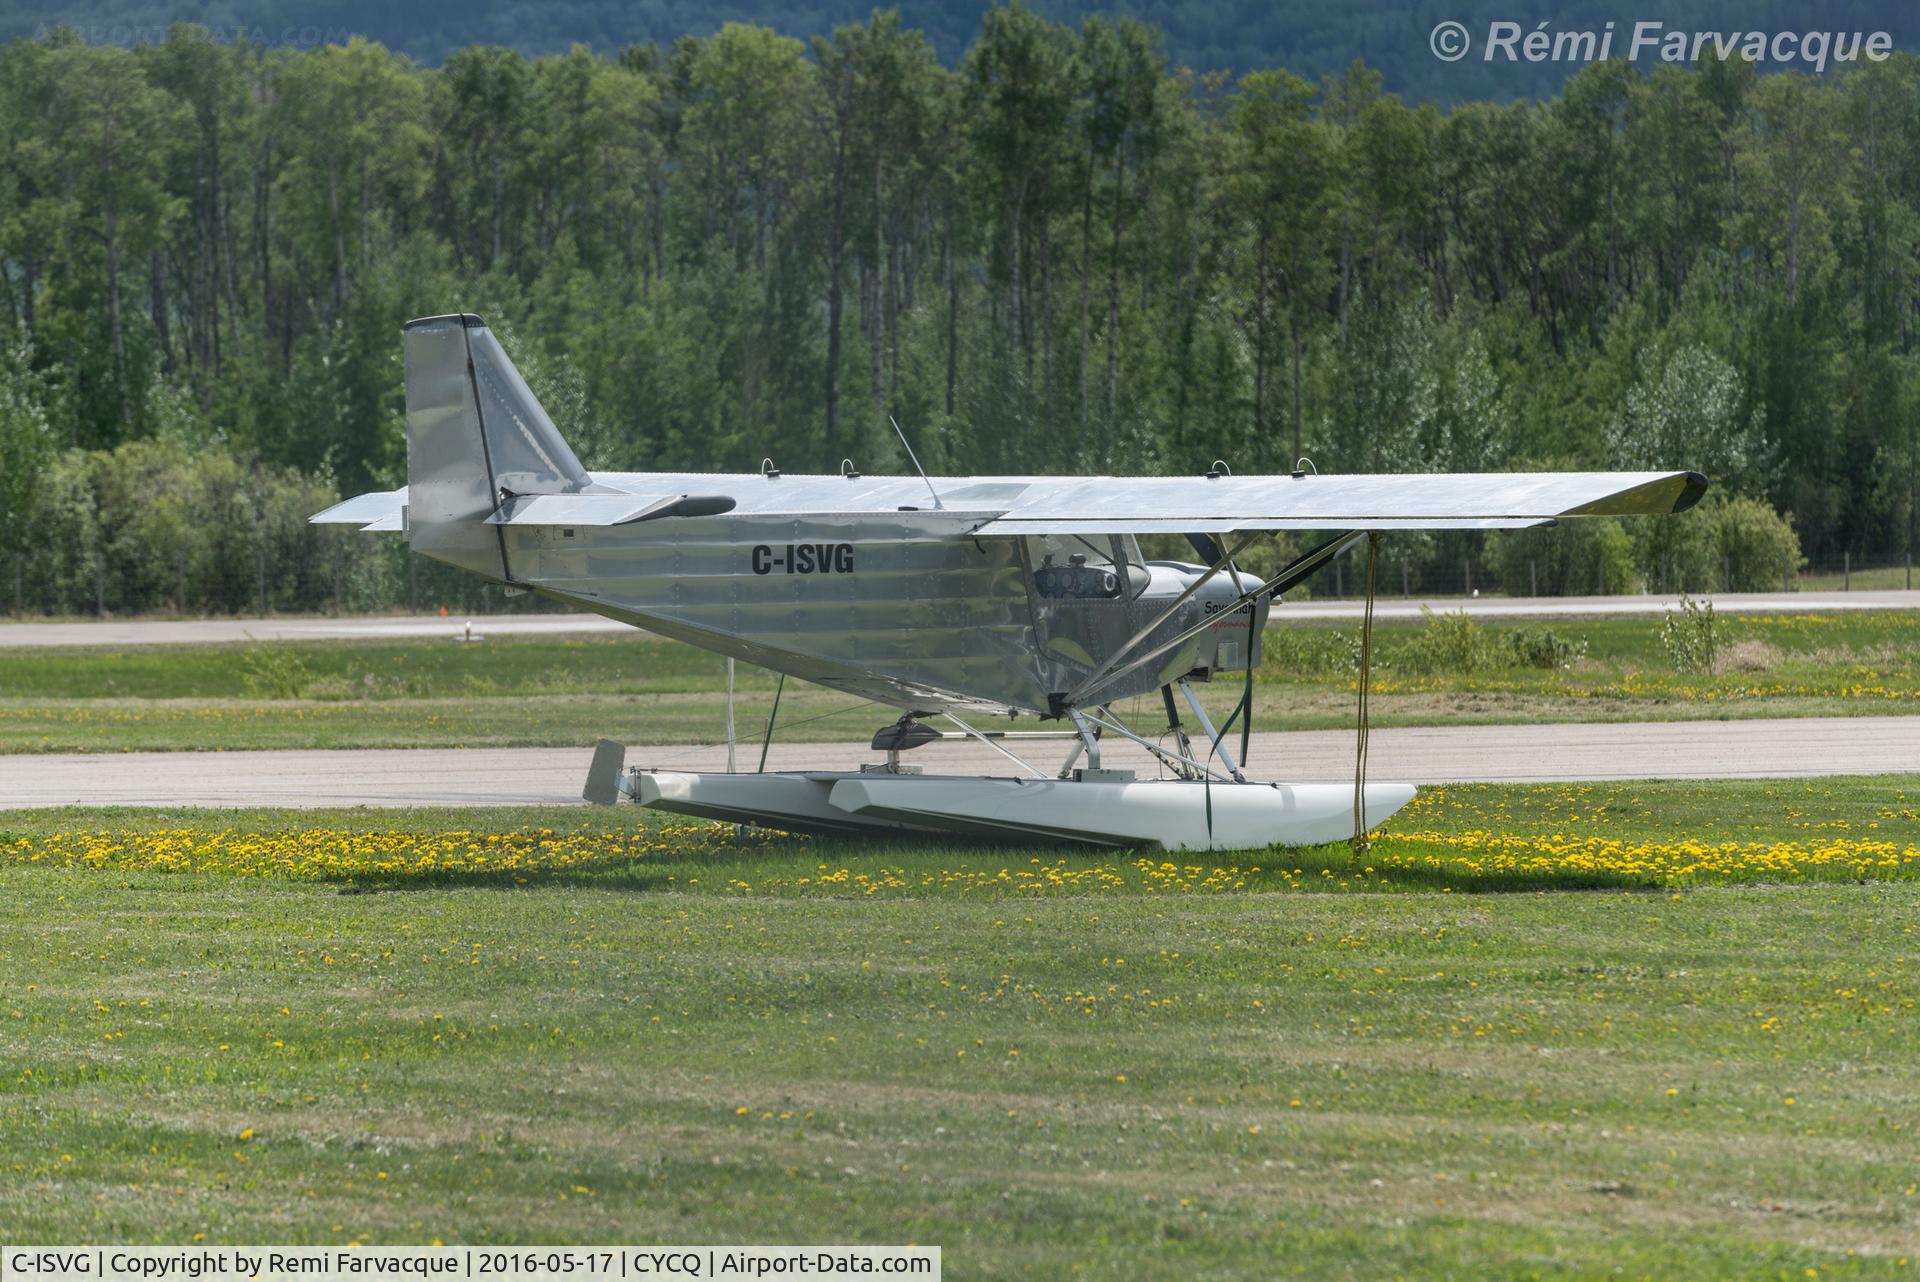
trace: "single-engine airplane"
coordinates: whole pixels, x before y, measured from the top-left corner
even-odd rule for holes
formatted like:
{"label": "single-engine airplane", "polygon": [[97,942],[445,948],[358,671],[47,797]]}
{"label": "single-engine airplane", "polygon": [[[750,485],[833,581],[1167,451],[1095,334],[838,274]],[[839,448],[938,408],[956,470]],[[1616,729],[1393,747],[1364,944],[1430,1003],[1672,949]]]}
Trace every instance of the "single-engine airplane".
{"label": "single-engine airplane", "polygon": [[[900,713],[871,743],[884,759],[857,772],[689,773],[626,767],[623,745],[599,743],[584,796],[735,822],[822,833],[943,834],[1174,849],[1230,849],[1324,842],[1365,833],[1413,797],[1413,786],[1395,783],[1293,785],[1249,782],[1229,740],[1231,722],[1215,728],[1191,683],[1254,668],[1274,598],[1356,543],[1394,530],[1527,528],[1585,516],[1677,513],[1699,501],[1707,480],[1695,472],[1232,476],[1223,465],[1196,477],[870,477],[845,462],[839,475],[737,474],[588,472],[480,317],[459,313],[416,320],[404,327],[408,486],[351,498],[310,519],[406,533],[413,550],[514,590],[531,591],[723,655],[870,700]],[[1027,776],[935,775],[901,763],[902,752],[968,736],[998,749]],[[1273,531],[1313,531],[1322,541],[1263,578],[1235,564],[1250,542]],[[1099,764],[1107,735],[1139,743],[1170,777],[1147,780]],[[1111,711],[1120,699],[1159,693],[1167,727],[1139,733]],[[1043,772],[1008,749],[1026,737],[1071,740],[1066,765]],[[1185,535],[1199,562],[1143,559],[1137,535]],[[981,729],[985,718],[1049,721],[1052,730]]]}

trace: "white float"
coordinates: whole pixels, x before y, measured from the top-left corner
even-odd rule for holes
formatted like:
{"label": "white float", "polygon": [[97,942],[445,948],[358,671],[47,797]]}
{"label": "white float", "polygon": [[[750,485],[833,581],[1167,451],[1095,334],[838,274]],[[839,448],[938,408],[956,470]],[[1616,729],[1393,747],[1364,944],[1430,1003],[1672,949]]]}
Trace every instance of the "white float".
{"label": "white float", "polygon": [[[1101,846],[1180,850],[1228,850],[1329,843],[1352,836],[1354,791],[1346,784],[1207,783],[1180,780],[1122,781],[925,775],[885,771],[736,774],[632,770],[622,780],[622,790],[642,806],[718,820],[823,834],[882,833],[1070,841]],[[1368,783],[1364,789],[1367,828],[1385,821],[1416,794],[1412,784]]]}

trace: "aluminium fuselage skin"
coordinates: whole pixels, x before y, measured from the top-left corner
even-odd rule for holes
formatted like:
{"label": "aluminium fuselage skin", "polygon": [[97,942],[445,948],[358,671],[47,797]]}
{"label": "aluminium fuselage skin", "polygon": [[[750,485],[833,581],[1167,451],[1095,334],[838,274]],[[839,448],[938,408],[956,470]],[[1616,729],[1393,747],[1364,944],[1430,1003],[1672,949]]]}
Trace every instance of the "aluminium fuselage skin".
{"label": "aluminium fuselage skin", "polygon": [[[1058,697],[1075,688],[1141,629],[1160,620],[1133,653],[1143,652],[1211,617],[1211,625],[1164,654],[1089,693],[1100,703],[1153,691],[1179,677],[1242,669],[1254,657],[1267,602],[1229,610],[1238,594],[1233,575],[1217,574],[1169,615],[1167,609],[1206,569],[1199,565],[1141,559],[1133,540],[1097,535],[1081,553],[1087,564],[1051,563],[1041,540],[971,538],[982,514],[945,510],[893,511],[831,518],[730,514],[618,526],[499,526],[500,580],[728,656],[907,711],[1048,714]],[[653,485],[696,491],[715,477],[648,477]],[[798,485],[821,477],[752,482]]]}

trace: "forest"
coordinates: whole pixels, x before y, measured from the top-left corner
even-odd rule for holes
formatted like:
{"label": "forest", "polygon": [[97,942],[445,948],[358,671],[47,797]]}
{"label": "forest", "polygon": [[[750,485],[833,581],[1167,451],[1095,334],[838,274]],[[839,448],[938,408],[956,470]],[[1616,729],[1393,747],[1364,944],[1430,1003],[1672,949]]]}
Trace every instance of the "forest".
{"label": "forest", "polygon": [[65,28],[0,45],[0,571],[0,608],[53,612],[346,607],[394,602],[411,572],[384,540],[333,540],[299,521],[333,495],[404,482],[399,325],[412,316],[464,309],[486,316],[589,467],[814,470],[903,468],[891,415],[933,471],[1285,471],[1304,456],[1320,471],[1688,466],[1710,474],[1717,496],[1702,514],[1656,525],[1603,523],[1502,542],[1473,534],[1397,540],[1398,576],[1479,561],[1513,591],[1779,585],[1781,557],[1896,562],[1912,549],[1920,471],[1920,63],[1904,55],[1818,78],[1730,61],[1644,72],[1619,61],[1581,68],[1551,100],[1408,105],[1363,63],[1313,81],[1281,69],[1196,73],[1172,61],[1154,27],[1095,15],[1070,28],[1018,6],[993,8],[951,64],[892,10],[805,41],[754,24],[608,54],[467,47],[428,67],[360,38],[306,49],[264,48],[183,25],[142,46],[92,44]]}
{"label": "forest", "polygon": [[[1433,101],[1444,106],[1480,98],[1502,101],[1553,96],[1572,68],[1564,62],[1488,61],[1476,56],[1449,63],[1433,57],[1427,37],[1437,22],[1451,19],[1480,34],[1495,20],[1516,21],[1531,29],[1544,18],[1553,30],[1598,30],[1611,21],[1624,36],[1639,20],[1660,20],[1668,30],[1799,32],[1810,30],[1886,31],[1901,49],[1920,39],[1920,10],[1902,0],[1665,0],[1655,9],[1619,0],[1289,0],[1030,0],[1036,14],[1077,29],[1088,14],[1134,18],[1159,29],[1171,63],[1204,72],[1238,73],[1280,66],[1313,81],[1362,59],[1383,74],[1386,87],[1410,102]],[[222,39],[304,47],[363,35],[398,53],[435,67],[468,45],[499,44],[532,56],[566,52],[577,43],[610,55],[630,45],[709,36],[731,21],[763,26],[804,39],[868,18],[872,0],[621,0],[420,0],[403,6],[374,0],[15,0],[0,11],[0,38],[41,35],[66,22],[92,43],[157,43],[175,21],[200,23]],[[995,0],[901,0],[902,24],[923,33],[944,65],[958,66]]]}

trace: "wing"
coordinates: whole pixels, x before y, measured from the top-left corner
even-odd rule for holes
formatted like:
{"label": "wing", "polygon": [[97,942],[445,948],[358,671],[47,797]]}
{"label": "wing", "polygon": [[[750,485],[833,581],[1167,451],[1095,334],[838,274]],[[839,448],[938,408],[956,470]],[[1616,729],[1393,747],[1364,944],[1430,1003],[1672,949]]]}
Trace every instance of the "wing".
{"label": "wing", "polygon": [[1622,473],[1492,473],[1186,478],[1095,478],[1043,488],[1037,484],[974,533],[980,536],[1015,536],[1070,531],[1082,533],[1224,533],[1254,530],[1520,529],[1578,516],[1669,514],[1694,505],[1706,490],[1706,477],[1694,472]]}
{"label": "wing", "polygon": [[[601,473],[593,475],[593,493],[513,496],[485,520],[490,524],[607,526],[693,516],[858,518],[962,521],[979,537],[1059,533],[1217,533],[1258,530],[1518,529],[1578,516],[1668,514],[1690,508],[1706,491],[1707,479],[1695,472],[1593,472],[1183,477],[863,477],[738,474]],[[310,518],[312,522],[356,524],[368,529],[399,529],[407,489],[359,495]]]}

